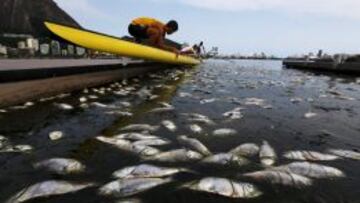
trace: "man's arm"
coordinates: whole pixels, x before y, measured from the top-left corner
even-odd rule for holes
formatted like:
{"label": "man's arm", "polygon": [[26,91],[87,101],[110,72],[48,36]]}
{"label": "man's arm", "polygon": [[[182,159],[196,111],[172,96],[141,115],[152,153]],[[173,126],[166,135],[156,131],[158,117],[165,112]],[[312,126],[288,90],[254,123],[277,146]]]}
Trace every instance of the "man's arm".
{"label": "man's arm", "polygon": [[154,28],[150,28],[149,27],[148,32],[150,43],[157,47],[161,49],[167,50],[173,52],[178,55],[179,55],[179,50],[176,48],[171,46],[167,46],[164,41],[164,38],[162,34],[159,30],[159,29]]}

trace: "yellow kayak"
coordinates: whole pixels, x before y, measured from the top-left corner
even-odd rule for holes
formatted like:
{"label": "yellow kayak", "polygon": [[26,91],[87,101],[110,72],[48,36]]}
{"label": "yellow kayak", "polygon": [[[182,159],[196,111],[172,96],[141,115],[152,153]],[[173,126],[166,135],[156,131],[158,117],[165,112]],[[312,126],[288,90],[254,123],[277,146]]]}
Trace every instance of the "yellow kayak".
{"label": "yellow kayak", "polygon": [[177,59],[175,54],[171,52],[143,45],[130,42],[114,37],[108,35],[85,30],[75,28],[54,23],[49,22],[45,22],[46,27],[53,33],[58,36],[66,40],[79,46],[98,51],[110,53],[123,56],[131,57],[153,61],[173,64],[196,65],[200,63],[200,61],[194,58],[186,56],[182,56],[180,55]]}

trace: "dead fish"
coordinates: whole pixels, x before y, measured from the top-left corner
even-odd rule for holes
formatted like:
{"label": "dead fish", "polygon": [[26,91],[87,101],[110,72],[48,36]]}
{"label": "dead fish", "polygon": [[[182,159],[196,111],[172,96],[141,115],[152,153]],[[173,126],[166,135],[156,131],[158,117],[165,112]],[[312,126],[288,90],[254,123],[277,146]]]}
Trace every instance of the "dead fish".
{"label": "dead fish", "polygon": [[159,137],[153,135],[141,133],[123,133],[125,134],[120,134],[113,137],[117,139],[136,140],[134,141],[143,140],[148,140],[159,139]]}
{"label": "dead fish", "polygon": [[244,174],[245,177],[249,177],[252,178],[257,181],[263,181],[267,182],[271,184],[276,184],[300,188],[306,186],[311,186],[312,184],[312,180],[306,177],[292,173],[287,172],[283,171],[274,171],[269,170],[265,171],[261,171],[249,173]]}
{"label": "dead fish", "polygon": [[133,115],[133,113],[125,111],[109,111],[104,113],[107,113],[105,114],[112,115],[116,115],[124,117],[132,117]]}
{"label": "dead fish", "polygon": [[238,156],[228,153],[219,153],[221,154],[217,154],[210,156],[207,157],[202,160],[201,163],[208,164],[213,164],[226,165],[243,166],[248,164],[249,162],[248,160],[242,157]]}
{"label": "dead fish", "polygon": [[134,178],[136,179],[117,180],[109,183],[105,185],[99,189],[99,194],[102,195],[107,196],[122,197],[126,197],[134,195],[139,193],[144,192],[158,186],[168,183],[172,181],[172,179],[168,178],[167,179],[155,178]]}
{"label": "dead fish", "polygon": [[207,116],[195,113],[189,113],[191,114],[183,113],[185,114],[181,114],[188,117],[188,121],[192,122],[196,122],[205,124],[210,125],[215,125],[215,122],[213,121]]}
{"label": "dead fish", "polygon": [[45,160],[34,164],[34,167],[38,169],[45,169],[51,172],[52,172],[63,175],[70,174],[75,174],[83,172],[85,169],[85,165],[84,165],[80,162],[74,159],[57,158],[53,158],[51,159]]}
{"label": "dead fish", "polygon": [[117,171],[113,172],[113,177],[121,179],[142,178],[159,178],[169,176],[176,174],[187,170],[179,168],[174,168],[160,167],[152,165],[146,164],[141,164],[141,165],[126,167]]}
{"label": "dead fish", "polygon": [[167,145],[171,143],[169,140],[162,139],[158,138],[159,139],[151,139],[141,140],[134,142],[133,141],[133,145],[137,145],[152,146],[158,146]]}
{"label": "dead fish", "polygon": [[173,111],[176,110],[172,107],[158,107],[160,108],[155,108],[149,111],[149,113],[160,113]]}
{"label": "dead fish", "polygon": [[258,145],[251,143],[245,143],[231,150],[230,151],[229,153],[239,156],[243,156],[250,157],[257,155],[259,153],[260,149]]}
{"label": "dead fish", "polygon": [[174,122],[173,122],[169,120],[165,120],[161,122],[163,126],[169,130],[169,131],[174,132],[177,130],[177,127]]}
{"label": "dead fish", "polygon": [[157,149],[149,146],[139,145],[135,145],[128,141],[124,140],[111,138],[103,137],[99,136],[101,137],[97,137],[96,139],[103,142],[114,146],[118,148],[119,149],[135,154],[141,156],[152,156],[160,153],[161,152]]}
{"label": "dead fish", "polygon": [[17,153],[23,153],[21,152],[27,153],[33,150],[33,147],[29,145],[17,145],[13,146],[9,145],[10,146],[6,146],[2,148],[0,148],[0,152],[10,153],[14,152]]}
{"label": "dead fish", "polygon": [[55,106],[62,110],[73,110],[74,108],[74,107],[68,104],[62,103],[56,103]]}
{"label": "dead fish", "polygon": [[212,135],[215,136],[223,137],[225,136],[229,136],[236,135],[237,133],[237,131],[236,130],[227,128],[222,128],[224,129],[218,129],[214,131],[213,131]]}
{"label": "dead fish", "polygon": [[259,106],[263,106],[265,105],[265,101],[264,99],[254,98],[246,98],[245,101],[245,105],[250,105]]}
{"label": "dead fish", "polygon": [[161,127],[159,126],[153,126],[146,124],[131,124],[133,125],[129,125],[121,129],[123,131],[147,131],[152,132],[156,131]]}
{"label": "dead fish", "polygon": [[124,90],[121,90],[113,92],[115,95],[120,96],[127,96],[131,93],[128,91]]}
{"label": "dead fish", "polygon": [[151,160],[163,162],[168,162],[172,163],[181,162],[190,162],[197,161],[203,158],[203,156],[199,153],[194,151],[183,149],[176,149],[178,150],[174,150],[166,152],[160,153],[151,157],[146,158],[149,160]]}
{"label": "dead fish", "polygon": [[63,132],[59,131],[54,131],[50,133],[49,134],[49,138],[54,141],[59,140],[62,138],[63,138],[64,134]]}
{"label": "dead fish", "polygon": [[38,183],[24,189],[9,199],[6,203],[20,203],[25,202],[29,200],[41,197],[45,197],[55,195],[59,195],[63,194],[76,192],[95,185],[92,183],[73,183],[65,181],[51,180],[43,182],[39,183]]}
{"label": "dead fish", "polygon": [[200,104],[206,104],[215,102],[217,99],[213,98],[209,99],[204,99],[200,101]]}
{"label": "dead fish", "polygon": [[131,199],[122,199],[115,202],[113,203],[142,203],[144,202],[140,199],[133,198]]}
{"label": "dead fish", "polygon": [[89,95],[88,98],[91,99],[98,99],[99,97],[95,95]]}
{"label": "dead fish", "polygon": [[340,170],[336,168],[328,166],[313,163],[307,162],[294,162],[284,166],[280,166],[273,169],[271,170],[283,170],[300,175],[312,178],[332,178],[345,177],[345,174]]}
{"label": "dead fish", "polygon": [[309,112],[305,114],[304,117],[308,119],[311,118],[318,116],[317,115],[317,114],[313,112]]}
{"label": "dead fish", "polygon": [[230,111],[223,114],[223,116],[232,120],[242,119],[244,116],[242,112],[240,111],[244,109],[244,108],[239,107],[237,108],[236,108]]}
{"label": "dead fish", "polygon": [[261,147],[260,148],[259,157],[262,164],[266,166],[270,166],[274,164],[276,162],[277,156],[274,150],[269,144],[267,141],[263,141],[263,143]]}
{"label": "dead fish", "polygon": [[194,133],[198,134],[202,133],[203,130],[202,129],[199,125],[195,124],[193,124],[189,126],[190,130]]}
{"label": "dead fish", "polygon": [[192,184],[189,188],[193,190],[205,192],[223,196],[231,198],[242,198],[247,199],[254,198],[258,197],[262,195],[262,193],[257,187],[250,183],[240,182],[236,182],[228,179],[222,178],[211,177],[207,177],[202,179],[198,182],[196,184]]}
{"label": "dead fish", "polygon": [[334,155],[328,154],[324,154],[319,152],[311,151],[289,151],[284,154],[284,157],[290,159],[294,160],[298,160],[317,161],[330,161],[334,160],[339,159],[339,157]]}
{"label": "dead fish", "polygon": [[353,159],[356,160],[360,160],[360,153],[358,152],[353,151],[349,150],[337,149],[330,149],[326,151],[329,153],[337,156],[339,156],[345,158]]}
{"label": "dead fish", "polygon": [[203,155],[207,156],[211,155],[211,152],[209,151],[207,147],[198,140],[194,138],[189,138],[186,136],[181,136],[176,139],[180,142],[179,143],[188,148],[191,150],[197,151]]}
{"label": "dead fish", "polygon": [[179,92],[179,97],[190,97],[191,99],[192,95],[192,94],[185,92]]}
{"label": "dead fish", "polygon": [[79,100],[81,103],[84,103],[88,101],[86,97],[80,97]]}
{"label": "dead fish", "polygon": [[294,97],[296,98],[292,98],[289,100],[293,103],[299,103],[303,101],[303,99],[302,98]]}

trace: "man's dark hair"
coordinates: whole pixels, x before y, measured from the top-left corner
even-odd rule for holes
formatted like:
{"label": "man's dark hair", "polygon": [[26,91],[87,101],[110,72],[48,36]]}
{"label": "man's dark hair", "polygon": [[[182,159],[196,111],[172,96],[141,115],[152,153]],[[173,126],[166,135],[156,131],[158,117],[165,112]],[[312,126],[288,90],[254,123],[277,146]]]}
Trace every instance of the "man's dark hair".
{"label": "man's dark hair", "polygon": [[168,27],[172,29],[173,32],[174,30],[174,32],[178,30],[178,25],[177,21],[173,20],[171,20],[165,25]]}

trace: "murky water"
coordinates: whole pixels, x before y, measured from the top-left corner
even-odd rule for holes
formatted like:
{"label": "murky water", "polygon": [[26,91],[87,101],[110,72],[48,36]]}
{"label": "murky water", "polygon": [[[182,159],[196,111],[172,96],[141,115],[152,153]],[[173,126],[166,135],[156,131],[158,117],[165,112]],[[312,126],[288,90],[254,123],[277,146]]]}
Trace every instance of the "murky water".
{"label": "murky water", "polygon": [[[320,161],[312,160],[313,163],[334,167],[342,171],[347,177],[314,179],[310,185],[299,187],[294,186],[295,180],[286,185],[251,179],[243,174],[267,169],[260,164],[259,156],[249,158],[250,163],[245,166],[202,164],[200,160],[184,163],[158,162],[99,141],[94,138],[98,136],[113,137],[121,133],[122,128],[131,124],[148,124],[161,127],[151,134],[171,142],[168,145],[154,147],[163,152],[185,147],[176,139],[182,135],[195,138],[205,145],[213,154],[224,153],[243,143],[254,143],[260,146],[265,139],[274,149],[278,157],[274,167],[295,162],[282,156],[286,151],[305,150],[326,153],[328,149],[344,149],[358,154],[360,147],[360,81],[355,78],[320,74],[283,69],[279,61],[208,61],[196,69],[168,70],[142,77],[80,92],[47,100],[35,101],[33,105],[14,107],[0,111],[0,135],[4,136],[0,146],[0,202],[4,202],[21,190],[34,184],[49,180],[64,180],[79,183],[95,183],[95,185],[76,192],[33,199],[28,202],[120,202],[129,198],[117,198],[111,195],[103,196],[98,193],[100,187],[114,180],[111,173],[122,168],[146,163],[158,166],[186,168],[191,171],[173,175],[170,182],[129,197],[134,202],[238,202],[238,199],[192,190],[185,186],[207,177],[224,178],[231,180],[250,183],[258,188],[262,193],[259,197],[248,199],[240,198],[242,202],[306,203],[341,202],[353,203],[360,202],[360,159],[339,158],[332,161]],[[34,168],[33,163],[55,157],[72,158],[83,163],[86,167],[85,172],[71,175],[56,175],[51,172]],[[188,113],[196,113],[207,117],[213,124],[189,120]],[[224,128],[236,130],[236,134],[220,136],[214,136],[213,131]],[[160,123],[165,120],[173,121],[177,129],[169,130]],[[50,140],[49,133],[59,130],[63,135],[59,140]],[[190,126],[196,124],[203,129],[200,133],[191,130]],[[33,148],[27,151],[17,145],[28,145]],[[73,107],[66,110],[64,103]],[[150,112],[156,108],[158,112]]]}

